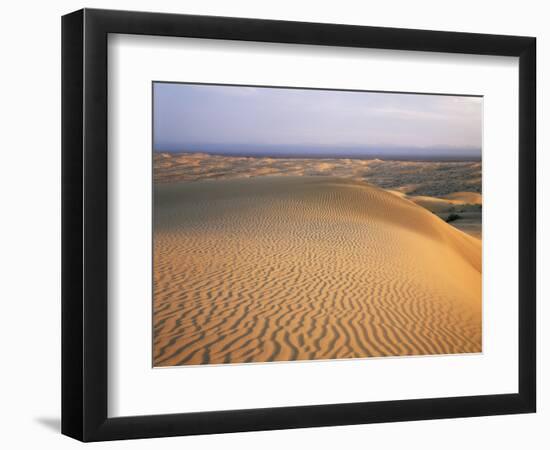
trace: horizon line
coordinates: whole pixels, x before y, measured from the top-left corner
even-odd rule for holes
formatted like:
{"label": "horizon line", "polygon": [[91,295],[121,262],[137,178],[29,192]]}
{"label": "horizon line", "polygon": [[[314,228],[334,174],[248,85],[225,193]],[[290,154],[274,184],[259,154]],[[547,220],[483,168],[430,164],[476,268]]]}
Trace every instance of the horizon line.
{"label": "horizon line", "polygon": [[408,156],[395,154],[386,156],[374,153],[369,155],[347,154],[325,154],[321,153],[302,155],[293,153],[261,154],[252,154],[248,152],[230,152],[232,153],[218,151],[190,150],[161,150],[153,149],[153,153],[160,154],[202,154],[210,156],[249,158],[296,159],[344,159],[367,160],[372,160],[376,159],[384,161],[408,161],[412,162],[416,161],[421,162],[427,161],[438,162],[482,162],[482,156],[465,155],[461,157],[456,155],[430,155],[426,154],[420,155],[416,154]]}

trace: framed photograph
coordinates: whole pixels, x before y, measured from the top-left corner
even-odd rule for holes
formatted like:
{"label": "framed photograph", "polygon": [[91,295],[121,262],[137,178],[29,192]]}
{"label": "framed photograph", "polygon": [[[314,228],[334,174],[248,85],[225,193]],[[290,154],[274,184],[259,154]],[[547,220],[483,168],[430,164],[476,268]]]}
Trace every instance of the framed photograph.
{"label": "framed photograph", "polygon": [[62,17],[62,288],[62,433],[83,441],[94,441],[536,412],[535,322],[536,212],[536,39],[525,37],[262,20],[84,9]]}

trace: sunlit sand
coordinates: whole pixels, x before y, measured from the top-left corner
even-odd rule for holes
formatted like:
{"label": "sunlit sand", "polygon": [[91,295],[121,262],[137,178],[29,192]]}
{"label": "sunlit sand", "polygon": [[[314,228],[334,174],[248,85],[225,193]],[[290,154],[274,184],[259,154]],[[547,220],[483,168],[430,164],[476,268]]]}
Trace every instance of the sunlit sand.
{"label": "sunlit sand", "polygon": [[[154,365],[161,366],[305,360],[481,352],[481,240],[444,221],[449,211],[469,208],[481,218],[481,194],[464,189],[424,196],[396,185],[391,193],[365,181],[368,166],[377,162],[338,163],[326,162],[313,168],[292,160],[258,165],[257,171],[247,170],[248,176],[236,177],[228,169],[228,161],[185,156],[185,167],[157,154],[154,193]],[[465,167],[474,179],[477,168]],[[204,169],[205,161],[217,169]],[[378,177],[384,181],[384,173],[378,171]],[[247,169],[257,162],[249,161]]]}

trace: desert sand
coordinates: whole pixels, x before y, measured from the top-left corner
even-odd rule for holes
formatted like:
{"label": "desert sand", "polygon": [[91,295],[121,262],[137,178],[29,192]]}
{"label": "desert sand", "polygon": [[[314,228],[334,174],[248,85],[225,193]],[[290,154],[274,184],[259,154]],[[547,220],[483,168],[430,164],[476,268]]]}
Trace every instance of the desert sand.
{"label": "desert sand", "polygon": [[[398,190],[400,196],[358,179],[302,173],[297,176],[261,176],[250,178],[225,178],[216,175],[216,180],[156,182],[154,186],[154,366],[164,366],[440,354],[481,352],[481,241],[459,230],[419,203],[422,190]],[[445,205],[470,204],[472,195],[454,195],[440,194]]]}
{"label": "desert sand", "polygon": [[472,192],[457,192],[449,194],[444,197],[435,197],[416,195],[408,195],[400,191],[388,190],[388,192],[410,201],[430,211],[446,221],[452,218],[451,225],[456,228],[478,239],[481,239],[482,229],[482,214],[481,210],[482,204],[482,197],[480,193]]}
{"label": "desert sand", "polygon": [[280,158],[215,155],[204,153],[154,153],[154,175],[155,183],[170,183],[180,181],[194,182],[200,180],[221,180],[267,176],[334,176],[342,178],[367,182],[401,196],[427,209],[446,221],[452,216],[453,220],[449,222],[452,226],[481,240],[481,161],[400,161],[372,159],[324,158]]}

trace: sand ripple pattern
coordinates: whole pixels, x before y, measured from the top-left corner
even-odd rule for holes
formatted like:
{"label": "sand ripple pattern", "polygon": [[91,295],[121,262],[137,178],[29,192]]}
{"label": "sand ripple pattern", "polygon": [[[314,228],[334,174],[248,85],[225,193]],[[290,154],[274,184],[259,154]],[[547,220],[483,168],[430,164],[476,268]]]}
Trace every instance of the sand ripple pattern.
{"label": "sand ripple pattern", "polygon": [[153,353],[155,366],[211,364],[465,353],[481,352],[481,243],[456,229],[423,208],[363,182],[329,177],[260,177],[246,179],[156,184],[154,198],[154,264]]}

